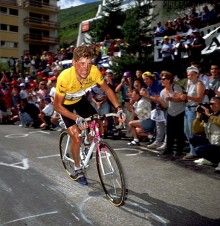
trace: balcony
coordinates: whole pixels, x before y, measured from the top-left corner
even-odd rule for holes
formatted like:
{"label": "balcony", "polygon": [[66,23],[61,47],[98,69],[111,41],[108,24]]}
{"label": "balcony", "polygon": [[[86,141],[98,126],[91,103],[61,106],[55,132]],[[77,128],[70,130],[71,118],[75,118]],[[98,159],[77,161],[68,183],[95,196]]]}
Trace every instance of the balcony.
{"label": "balcony", "polygon": [[25,0],[24,3],[24,8],[26,8],[30,10],[36,10],[36,9],[41,11],[42,12],[58,12],[59,8],[58,6],[54,5],[46,4],[45,2],[41,2],[40,0],[40,2],[36,0]]}
{"label": "balcony", "polygon": [[44,29],[42,28],[51,29],[57,29],[58,27],[58,23],[56,22],[42,19],[33,17],[28,17],[24,19],[24,23],[26,26],[38,28]]}
{"label": "balcony", "polygon": [[59,43],[59,42],[58,38],[52,37],[48,37],[40,35],[34,34],[25,34],[24,37],[24,41],[27,42],[28,42],[32,44],[51,45],[55,45]]}

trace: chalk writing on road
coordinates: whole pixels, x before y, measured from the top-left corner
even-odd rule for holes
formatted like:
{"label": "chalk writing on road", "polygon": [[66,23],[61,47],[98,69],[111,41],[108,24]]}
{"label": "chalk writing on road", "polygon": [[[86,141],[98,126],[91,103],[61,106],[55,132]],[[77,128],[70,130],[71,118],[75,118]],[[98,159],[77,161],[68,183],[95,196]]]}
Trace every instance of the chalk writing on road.
{"label": "chalk writing on road", "polygon": [[21,161],[23,162],[19,162],[10,164],[2,162],[0,162],[0,165],[5,166],[17,168],[25,170],[29,169],[28,159],[26,158]]}

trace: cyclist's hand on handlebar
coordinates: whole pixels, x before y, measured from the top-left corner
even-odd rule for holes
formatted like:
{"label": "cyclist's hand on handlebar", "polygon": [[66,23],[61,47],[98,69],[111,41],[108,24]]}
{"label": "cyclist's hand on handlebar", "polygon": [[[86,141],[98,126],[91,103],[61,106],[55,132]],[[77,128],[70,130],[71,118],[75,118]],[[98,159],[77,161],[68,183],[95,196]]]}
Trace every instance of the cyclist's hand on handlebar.
{"label": "cyclist's hand on handlebar", "polygon": [[77,127],[78,126],[80,130],[84,130],[84,129],[88,128],[88,124],[85,119],[79,116],[78,118],[77,116],[76,123]]}

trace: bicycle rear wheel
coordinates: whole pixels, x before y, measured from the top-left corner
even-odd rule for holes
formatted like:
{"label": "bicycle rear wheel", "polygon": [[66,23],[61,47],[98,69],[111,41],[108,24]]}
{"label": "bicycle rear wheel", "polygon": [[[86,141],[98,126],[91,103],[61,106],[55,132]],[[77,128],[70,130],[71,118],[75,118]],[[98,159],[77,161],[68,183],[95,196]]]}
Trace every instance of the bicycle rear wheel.
{"label": "bicycle rear wheel", "polygon": [[65,131],[64,131],[60,134],[59,145],[60,155],[62,162],[63,165],[65,169],[69,175],[71,178],[74,171],[74,162],[72,157],[71,148],[71,141],[69,136],[67,132]]}
{"label": "bicycle rear wheel", "polygon": [[96,161],[98,173],[102,187],[109,201],[116,206],[120,206],[124,204],[124,200],[126,199],[127,189],[126,191],[125,178],[123,172],[122,167],[118,158],[114,150],[106,143],[102,141],[99,144],[99,150],[96,151]]}

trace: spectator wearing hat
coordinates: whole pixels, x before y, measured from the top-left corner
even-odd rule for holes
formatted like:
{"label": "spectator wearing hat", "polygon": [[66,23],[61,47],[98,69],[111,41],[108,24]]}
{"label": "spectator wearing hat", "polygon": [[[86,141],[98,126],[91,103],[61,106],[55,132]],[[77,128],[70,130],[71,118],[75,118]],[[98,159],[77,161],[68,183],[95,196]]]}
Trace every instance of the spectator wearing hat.
{"label": "spectator wearing hat", "polygon": [[[147,100],[151,102],[152,108],[152,109],[159,108],[160,108],[158,100],[160,95],[161,89],[162,91],[162,87],[161,85],[156,78],[155,75],[148,71],[147,71],[143,73],[142,76],[144,82],[145,88],[142,88],[140,91],[141,96],[145,97]],[[162,142],[164,138],[164,134],[165,126],[164,122],[156,122],[156,132],[158,136],[156,137],[158,140],[158,142]]]}
{"label": "spectator wearing hat", "polygon": [[[195,66],[191,66],[187,68],[187,81],[186,94],[182,94],[182,100],[185,100],[186,104],[184,120],[184,131],[187,139],[189,142],[190,137],[192,137],[192,125],[193,121],[196,117],[196,109],[199,103],[203,103],[203,101],[205,94],[205,87],[203,83],[199,80],[199,70]],[[192,147],[189,148],[192,150]]]}
{"label": "spectator wearing hat", "polygon": [[[148,98],[150,98],[150,101],[154,101],[156,99],[153,97],[158,97],[160,94],[161,89],[162,91],[162,87],[161,85],[155,77],[155,75],[148,71],[147,71],[142,74],[142,78],[144,83],[145,88],[142,89],[142,95],[143,95]],[[144,92],[146,88],[146,95]]]}
{"label": "spectator wearing hat", "polygon": [[170,42],[170,40],[168,36],[164,36],[162,44],[161,51],[162,57],[163,69],[166,70],[170,71],[172,68],[171,69],[172,64],[172,60],[173,46]]}
{"label": "spectator wearing hat", "polygon": [[40,111],[39,116],[39,117],[43,123],[40,126],[40,128],[44,130],[49,129],[50,129],[51,123],[51,116],[52,116],[54,111],[54,107],[52,103],[51,102],[51,98],[48,96],[47,95],[44,99],[45,103],[45,107]]}

